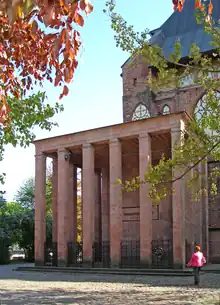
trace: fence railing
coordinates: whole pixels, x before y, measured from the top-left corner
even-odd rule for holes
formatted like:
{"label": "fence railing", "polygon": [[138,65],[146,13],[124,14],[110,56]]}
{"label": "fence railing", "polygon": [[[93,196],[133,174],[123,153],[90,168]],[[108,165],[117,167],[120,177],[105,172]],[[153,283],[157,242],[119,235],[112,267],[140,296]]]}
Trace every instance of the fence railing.
{"label": "fence railing", "polygon": [[173,266],[173,249],[172,240],[152,240],[152,268],[172,268]]}
{"label": "fence railing", "polygon": [[210,242],[209,240],[209,262],[215,264],[220,264],[220,240],[216,240],[216,241],[211,240]]}
{"label": "fence railing", "polygon": [[75,242],[68,242],[67,247],[67,251],[68,253],[67,258],[67,262],[68,266],[78,266],[83,264],[83,248],[82,243],[77,243],[79,242],[73,243]]}
{"label": "fence railing", "polygon": [[105,241],[101,242],[94,242],[93,245],[93,266],[96,267],[101,267],[106,268],[110,267],[110,242],[108,241]]}
{"label": "fence railing", "polygon": [[57,242],[54,242],[50,243],[45,243],[44,246],[44,265],[47,266],[57,266],[57,257],[58,259],[57,252]]}
{"label": "fence railing", "polygon": [[[152,240],[152,268],[173,268],[173,249],[172,240]],[[141,268],[140,251],[140,240],[125,240],[121,242],[121,253],[120,268]],[[105,241],[101,242],[93,242],[93,256],[92,263],[93,267],[99,267],[108,268],[111,266],[110,253],[110,241]],[[83,266],[83,248],[82,243],[69,242],[67,245],[67,266]],[[58,259],[57,254],[57,243],[54,242],[50,244],[45,243],[44,252],[44,264],[47,266],[57,266]],[[219,255],[216,259],[220,259]]]}
{"label": "fence railing", "polygon": [[121,242],[121,265],[120,263],[121,268],[139,268],[140,266],[140,241],[138,240],[126,240]]}

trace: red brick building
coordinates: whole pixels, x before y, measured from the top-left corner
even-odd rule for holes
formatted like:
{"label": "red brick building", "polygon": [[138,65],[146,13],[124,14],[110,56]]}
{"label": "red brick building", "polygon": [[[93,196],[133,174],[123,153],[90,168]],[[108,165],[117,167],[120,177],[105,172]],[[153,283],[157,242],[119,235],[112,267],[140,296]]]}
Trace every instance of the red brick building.
{"label": "red brick building", "polygon": [[[187,180],[192,173],[173,184],[174,192],[161,202],[156,208],[147,196],[148,184],[142,185],[139,190],[125,193],[114,182],[119,178],[125,181],[139,175],[143,178],[147,163],[157,164],[163,154],[168,158],[172,158],[172,147],[181,140],[181,134],[194,111],[198,112],[201,101],[206,96],[203,89],[193,84],[192,78],[187,77],[180,88],[168,88],[160,92],[153,92],[145,85],[149,69],[140,57],[131,65],[129,59],[122,67],[123,91],[123,123],[116,125],[35,141],[36,153],[36,193],[35,232],[35,263],[41,265],[46,262],[45,227],[45,199],[46,157],[53,158],[53,238],[52,251],[54,255],[53,264],[61,266],[83,264],[83,265],[112,267],[117,266],[126,267],[169,267],[182,268],[193,250],[195,243],[199,243],[211,262],[220,262],[220,237],[219,196],[209,203],[207,197],[202,196],[197,203],[192,202],[190,191],[186,186]],[[152,42],[161,45],[166,56],[171,51],[170,46],[177,36],[183,43],[182,57],[187,57],[193,38],[198,40],[202,52],[208,52],[211,48],[207,39],[198,39],[202,35],[206,35],[193,18],[193,0],[188,0],[182,13],[175,13],[158,29],[152,32]],[[77,227],[77,168],[82,169],[82,244],[76,243]],[[207,187],[207,177],[212,168],[220,165],[210,161],[205,165],[199,165],[199,169],[205,174],[199,178],[198,187]],[[185,17],[188,22],[183,23]]]}

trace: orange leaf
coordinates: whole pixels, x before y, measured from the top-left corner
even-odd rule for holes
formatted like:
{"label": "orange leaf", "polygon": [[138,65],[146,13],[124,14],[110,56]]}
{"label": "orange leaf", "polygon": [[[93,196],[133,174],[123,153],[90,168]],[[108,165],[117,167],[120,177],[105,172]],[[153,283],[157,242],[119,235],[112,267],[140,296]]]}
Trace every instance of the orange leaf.
{"label": "orange leaf", "polygon": [[86,7],[86,5],[85,0],[80,0],[80,9],[84,11]]}
{"label": "orange leaf", "polygon": [[75,22],[76,23],[81,26],[85,25],[84,24],[84,20],[82,16],[80,14],[76,13],[75,16],[74,20]]}
{"label": "orange leaf", "polygon": [[1,122],[4,126],[6,124],[6,120],[10,119],[9,115],[10,109],[5,100],[4,96],[2,96],[2,107],[0,109],[0,124]]}
{"label": "orange leaf", "polygon": [[65,68],[64,73],[64,79],[66,83],[70,83],[71,80],[70,77],[69,69],[67,68]]}
{"label": "orange leaf", "polygon": [[211,15],[213,10],[213,5],[211,0],[210,1],[210,3],[208,9],[208,14]]}
{"label": "orange leaf", "polygon": [[38,25],[36,21],[34,20],[32,24],[31,32],[31,36],[35,41],[36,37],[36,33],[38,29]]}
{"label": "orange leaf", "polygon": [[195,8],[197,9],[201,7],[201,1],[200,0],[196,0],[195,3]]}
{"label": "orange leaf", "polygon": [[68,87],[65,85],[63,89],[63,93],[62,94],[66,96],[68,95],[69,91]]}
{"label": "orange leaf", "polygon": [[61,81],[61,77],[60,74],[58,74],[55,79],[54,85],[57,86],[58,86],[59,82]]}
{"label": "orange leaf", "polygon": [[93,11],[93,7],[91,3],[88,3],[86,6],[85,11],[87,15],[91,13]]}
{"label": "orange leaf", "polygon": [[181,2],[179,0],[177,7],[177,8],[180,13],[183,9],[183,6]]}

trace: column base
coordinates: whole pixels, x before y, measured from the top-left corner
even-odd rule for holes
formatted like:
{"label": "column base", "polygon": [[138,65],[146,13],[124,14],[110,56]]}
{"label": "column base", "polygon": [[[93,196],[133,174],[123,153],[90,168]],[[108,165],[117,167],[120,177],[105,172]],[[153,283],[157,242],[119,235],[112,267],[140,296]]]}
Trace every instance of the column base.
{"label": "column base", "polygon": [[67,263],[66,260],[62,259],[58,259],[57,264],[58,267],[67,267]]}
{"label": "column base", "polygon": [[146,260],[141,260],[140,264],[140,268],[145,269],[151,269],[152,267],[152,262],[150,260],[144,259]]}
{"label": "column base", "polygon": [[35,264],[36,268],[38,266],[44,266],[44,260],[35,260]]}
{"label": "column base", "polygon": [[186,267],[181,263],[173,263],[173,269],[183,269]]}
{"label": "column base", "polygon": [[110,266],[110,268],[120,268],[121,266],[120,262],[118,261],[111,261]]}
{"label": "column base", "polygon": [[89,259],[83,258],[83,267],[88,268],[92,268],[94,264],[93,263],[91,259]]}

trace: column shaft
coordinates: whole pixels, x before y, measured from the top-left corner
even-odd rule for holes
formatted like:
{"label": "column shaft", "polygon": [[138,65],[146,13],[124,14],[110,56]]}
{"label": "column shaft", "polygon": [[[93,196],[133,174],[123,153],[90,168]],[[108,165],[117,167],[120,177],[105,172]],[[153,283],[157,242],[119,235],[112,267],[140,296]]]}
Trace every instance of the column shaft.
{"label": "column shaft", "polygon": [[120,262],[121,255],[120,246],[122,235],[122,191],[121,186],[117,185],[116,184],[117,179],[122,179],[122,163],[121,144],[117,138],[109,142],[109,150],[110,182],[110,248],[111,266],[119,266]]}
{"label": "column shaft", "polygon": [[[202,250],[208,261],[209,249],[209,211],[208,198],[208,194],[205,194],[203,191],[202,200],[202,208],[203,212],[202,225],[203,246],[203,248]],[[203,163],[202,178],[202,189],[208,191],[208,168],[207,159],[204,165]]]}
{"label": "column shaft", "polygon": [[82,192],[83,192],[82,196],[83,200],[83,225],[82,223],[83,229],[83,260],[84,264],[92,265],[92,258],[93,250],[92,248],[95,236],[95,225],[94,221],[95,211],[95,193],[94,182],[95,178],[94,165],[94,157],[95,155],[94,148],[91,144],[87,144],[83,146],[83,173],[82,177],[83,185]]}
{"label": "column shaft", "polygon": [[101,207],[102,213],[102,241],[109,241],[109,172],[108,168],[103,168],[102,171],[102,196],[101,201],[102,209]]}
{"label": "column shaft", "polygon": [[69,240],[69,216],[68,212],[69,192],[68,193],[70,182],[70,177],[69,168],[70,164],[68,158],[64,157],[69,155],[68,151],[64,149],[58,151],[58,192],[57,196],[58,214],[58,266],[67,266],[67,243]]}
{"label": "column shaft", "polygon": [[95,241],[97,242],[101,242],[101,174],[99,170],[95,172]]}
{"label": "column shaft", "polygon": [[57,157],[54,157],[53,160],[53,166],[52,183],[52,238],[53,242],[57,242],[57,233],[58,235],[57,228],[57,197],[58,179],[58,162]]}
{"label": "column shaft", "polygon": [[[173,264],[174,268],[183,268],[185,265],[185,218],[185,178],[179,179],[178,178],[182,173],[181,169],[176,168],[173,172],[173,180],[177,179],[173,184],[172,205],[173,230]],[[174,149],[182,144],[184,139],[183,138],[184,124],[182,120],[176,128],[172,128],[171,133],[172,149],[172,153],[174,157]]]}
{"label": "column shaft", "polygon": [[[140,256],[142,265],[148,267],[151,265],[152,259],[152,202],[149,197],[149,185],[150,184],[146,183],[141,185],[139,190],[140,212]],[[144,135],[139,135],[139,173],[141,181],[145,180],[144,179],[144,175],[147,169],[147,167],[151,162],[151,137],[148,134]]]}
{"label": "column shaft", "polygon": [[35,265],[44,265],[44,245],[46,238],[46,222],[45,218],[46,210],[46,197],[45,199],[46,193],[46,157],[44,154],[40,154],[35,156]]}
{"label": "column shaft", "polygon": [[73,227],[72,238],[73,242],[76,242],[77,240],[77,208],[77,203],[78,205],[77,198],[77,168],[75,165],[73,168],[73,200]]}

